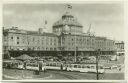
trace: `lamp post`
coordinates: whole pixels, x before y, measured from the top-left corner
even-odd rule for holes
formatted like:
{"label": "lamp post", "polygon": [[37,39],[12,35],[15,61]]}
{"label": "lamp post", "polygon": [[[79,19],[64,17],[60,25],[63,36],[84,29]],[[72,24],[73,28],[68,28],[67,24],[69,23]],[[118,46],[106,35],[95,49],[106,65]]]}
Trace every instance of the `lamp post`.
{"label": "lamp post", "polygon": [[99,48],[96,52],[96,75],[97,73],[96,77],[98,81],[99,80],[99,76],[98,67],[99,60],[100,50]]}
{"label": "lamp post", "polygon": [[61,58],[62,60],[63,52],[63,47],[64,49],[63,44],[64,39],[63,41],[64,36],[64,32],[61,32],[60,37],[61,38],[60,41],[60,52]]}

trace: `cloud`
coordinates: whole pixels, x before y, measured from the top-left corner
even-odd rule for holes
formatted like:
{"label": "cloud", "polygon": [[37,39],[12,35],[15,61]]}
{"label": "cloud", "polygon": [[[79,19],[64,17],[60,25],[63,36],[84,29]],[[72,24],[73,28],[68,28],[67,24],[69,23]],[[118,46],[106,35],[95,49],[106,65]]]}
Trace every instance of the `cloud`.
{"label": "cloud", "polygon": [[[113,36],[111,37],[122,40],[124,35],[121,33],[125,32],[123,30],[123,8],[121,4],[72,4],[73,8],[71,11],[71,12],[84,27],[83,26],[83,31],[86,32],[89,27],[89,24],[92,23],[92,31],[99,35],[104,35],[109,37]],[[3,10],[3,18],[4,26],[10,27],[11,26],[17,26],[22,29],[29,30],[38,30],[38,28],[43,28],[44,26],[44,21],[47,20],[48,24],[46,25],[47,29],[47,31],[52,32],[52,26],[54,22],[58,21],[65,12],[64,4],[13,4],[9,5],[5,4]]]}

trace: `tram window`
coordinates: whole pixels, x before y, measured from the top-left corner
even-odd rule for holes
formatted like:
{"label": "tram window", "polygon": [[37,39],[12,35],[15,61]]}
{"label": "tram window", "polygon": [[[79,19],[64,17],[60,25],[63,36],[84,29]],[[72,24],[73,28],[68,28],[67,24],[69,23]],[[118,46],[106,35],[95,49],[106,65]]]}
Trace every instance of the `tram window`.
{"label": "tram window", "polygon": [[35,65],[35,67],[38,67],[38,65]]}
{"label": "tram window", "polygon": [[87,66],[87,68],[90,68],[90,66]]}
{"label": "tram window", "polygon": [[60,64],[58,63],[56,63],[56,66],[60,66]]}
{"label": "tram window", "polygon": [[54,66],[58,66],[58,64],[56,63],[54,63]]}
{"label": "tram window", "polygon": [[42,64],[42,66],[45,66],[47,64]]}
{"label": "tram window", "polygon": [[56,62],[55,64],[54,62],[52,66],[56,66]]}
{"label": "tram window", "polygon": [[33,63],[33,67],[36,67],[35,63],[34,65]]}
{"label": "tram window", "polygon": [[63,65],[64,67],[64,64],[60,63],[58,63],[59,66]]}
{"label": "tram window", "polygon": [[94,69],[96,67],[92,66],[90,68]]}
{"label": "tram window", "polygon": [[30,64],[28,64],[28,66],[33,66]]}
{"label": "tram window", "polygon": [[74,65],[74,68],[77,68],[77,65]]}
{"label": "tram window", "polygon": [[50,66],[54,66],[54,64],[52,63],[50,63]]}
{"label": "tram window", "polygon": [[50,66],[52,66],[51,62],[49,65]]}
{"label": "tram window", "polygon": [[68,67],[74,67],[74,65],[69,64]]}
{"label": "tram window", "polygon": [[31,66],[31,64],[27,64],[27,66]]}
{"label": "tram window", "polygon": [[103,67],[101,66],[97,67],[100,69],[103,69]]}
{"label": "tram window", "polygon": [[48,66],[51,66],[50,62],[49,64],[48,62]]}
{"label": "tram window", "polygon": [[84,68],[88,68],[85,64]]}
{"label": "tram window", "polygon": [[50,63],[50,66],[54,66],[54,64],[52,63]]}
{"label": "tram window", "polygon": [[59,66],[59,63],[55,63],[55,66]]}
{"label": "tram window", "polygon": [[82,64],[82,68],[85,68],[84,64],[83,66]]}
{"label": "tram window", "polygon": [[49,66],[50,66],[50,63],[46,64]]}
{"label": "tram window", "polygon": [[48,64],[46,64],[46,66],[51,66]]}
{"label": "tram window", "polygon": [[36,67],[34,66],[36,65],[32,64],[33,67]]}
{"label": "tram window", "polygon": [[29,64],[25,65],[28,66],[29,66]]}
{"label": "tram window", "polygon": [[61,64],[57,63],[56,66],[61,66]]}
{"label": "tram window", "polygon": [[22,63],[19,63],[19,65],[22,65]]}
{"label": "tram window", "polygon": [[81,65],[76,66],[79,68],[81,68]]}
{"label": "tram window", "polygon": [[61,64],[58,63],[57,67],[58,65],[60,68],[61,65],[64,66]]}
{"label": "tram window", "polygon": [[31,65],[34,67],[38,67],[39,66],[35,64]]}

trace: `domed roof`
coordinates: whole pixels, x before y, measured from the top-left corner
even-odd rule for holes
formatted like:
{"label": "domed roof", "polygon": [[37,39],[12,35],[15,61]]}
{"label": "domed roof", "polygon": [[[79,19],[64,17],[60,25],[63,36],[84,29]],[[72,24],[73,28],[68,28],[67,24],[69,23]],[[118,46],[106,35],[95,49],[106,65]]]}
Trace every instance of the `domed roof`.
{"label": "domed roof", "polygon": [[82,25],[77,21],[78,20],[73,17],[75,16],[73,16],[68,12],[66,12],[59,21],[58,21],[53,24],[53,28],[55,26],[67,25],[72,26],[77,26],[82,27]]}

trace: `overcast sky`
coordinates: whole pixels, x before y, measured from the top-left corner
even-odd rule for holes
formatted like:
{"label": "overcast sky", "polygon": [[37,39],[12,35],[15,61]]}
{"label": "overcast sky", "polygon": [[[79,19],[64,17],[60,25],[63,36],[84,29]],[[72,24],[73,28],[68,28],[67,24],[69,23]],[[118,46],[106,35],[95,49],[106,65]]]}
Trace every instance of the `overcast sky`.
{"label": "overcast sky", "polygon": [[[69,4],[73,6],[72,7],[71,14],[75,16],[79,22],[83,25],[83,32],[86,32],[88,29],[91,22],[92,26],[91,31],[95,33],[96,35],[105,36],[113,39],[120,40],[124,40],[124,29],[123,20],[124,22],[123,15],[123,4],[119,3],[106,3],[108,4],[102,3],[91,3],[85,4],[85,3],[83,4]],[[61,19],[61,17],[66,11],[66,5],[64,4],[4,4],[3,7],[3,25],[8,28],[9,28],[12,26],[16,26],[20,28],[20,29],[31,30],[38,30],[38,28],[43,28],[44,24],[44,21],[47,20],[47,30],[48,32],[52,32],[52,27],[53,23],[54,23],[60,19]]]}

